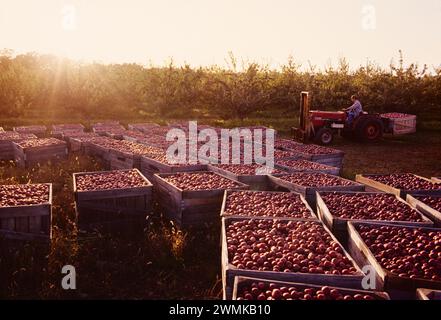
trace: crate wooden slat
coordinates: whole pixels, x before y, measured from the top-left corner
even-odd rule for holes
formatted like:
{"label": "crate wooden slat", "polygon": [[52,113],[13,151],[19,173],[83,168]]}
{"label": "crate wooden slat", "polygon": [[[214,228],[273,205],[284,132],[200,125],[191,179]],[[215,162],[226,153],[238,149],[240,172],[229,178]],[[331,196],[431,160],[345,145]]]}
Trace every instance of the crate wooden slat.
{"label": "crate wooden slat", "polygon": [[[334,175],[339,176],[340,174],[340,167],[335,167],[328,165],[324,164],[320,164],[326,166],[326,168],[320,169],[305,169],[297,168],[281,164],[276,162],[274,166],[276,166],[275,167],[286,171],[291,173],[300,172],[312,173],[317,172]],[[305,160],[311,162],[313,161]]]}
{"label": "crate wooden slat", "polygon": [[416,291],[416,296],[417,300],[441,300],[441,290],[437,290],[421,288],[418,288]]}
{"label": "crate wooden slat", "polygon": [[441,183],[441,177],[432,177],[432,179],[431,180],[436,183]]}
{"label": "crate wooden slat", "polygon": [[39,137],[41,137],[45,136],[47,129],[47,127],[45,126],[36,125],[34,126],[25,126],[13,127],[13,131],[20,133],[31,134],[33,134]]}
{"label": "crate wooden slat", "polygon": [[[420,215],[424,222],[400,221],[377,220],[367,219],[357,219],[341,218],[333,215],[330,211],[322,197],[323,192],[317,192],[317,214],[322,222],[329,228],[338,239],[344,243],[346,243],[347,237],[348,236],[347,229],[347,224],[349,221],[356,222],[382,222],[394,224],[399,225],[421,227],[433,227],[433,222],[424,215],[418,210],[417,211]],[[364,192],[363,195],[373,195],[380,194],[382,193],[370,192]],[[359,192],[337,192],[343,194],[355,195]],[[396,196],[395,197],[396,200],[407,205],[405,201]]]}
{"label": "crate wooden slat", "polygon": [[[75,200],[78,223],[81,228],[88,229],[92,226],[109,223],[120,223],[121,221],[135,219],[144,219],[146,215],[151,213],[152,207],[152,183],[147,179],[136,169],[133,170],[148,184],[146,186],[92,191],[79,191],[77,187],[77,181],[78,177],[86,175],[105,174],[110,172],[90,172],[74,173],[73,177]],[[131,170],[118,170],[122,172],[133,171]]]}
{"label": "crate wooden slat", "polygon": [[[228,195],[235,191],[225,191],[223,198],[221,210],[221,217],[225,217],[250,218],[258,218],[262,216],[244,215],[233,215],[225,214],[225,213],[227,202]],[[314,220],[318,219],[311,207],[309,205],[305,198],[301,195],[293,192],[290,192],[300,197],[300,199],[303,203],[304,204],[306,209],[310,212],[311,216],[310,219]],[[284,192],[266,191],[261,191],[247,190],[246,192],[254,193],[257,192],[263,192],[266,194],[279,194]],[[276,218],[278,217],[274,217],[272,218]],[[270,216],[265,216],[268,217]]]}
{"label": "crate wooden slat", "polygon": [[67,142],[53,138],[50,139],[57,140],[57,144],[48,145],[46,146],[24,147],[20,144],[24,141],[13,143],[14,152],[14,156],[17,166],[22,167],[29,167],[40,163],[41,164],[50,161],[55,161],[64,160],[68,158],[68,153]]}
{"label": "crate wooden slat", "polygon": [[[316,191],[356,191],[360,192],[365,190],[365,186],[359,183],[352,181],[350,182],[354,183],[348,186],[330,186],[312,187],[308,187],[295,184],[288,181],[283,180],[283,176],[277,177],[270,175],[269,178],[270,182],[277,186],[279,186],[298,193],[303,195],[313,209],[316,210]],[[346,181],[351,181],[343,178],[339,177],[337,178]]]}
{"label": "crate wooden slat", "polygon": [[[182,190],[163,179],[176,173],[163,173],[154,175],[154,190],[160,204],[164,210],[166,216],[178,225],[182,227],[195,226],[200,226],[212,222],[217,221],[221,208],[225,189],[199,190]],[[244,190],[249,188],[246,184],[234,181],[238,185],[231,190]],[[228,179],[228,177],[213,173],[224,178]],[[199,172],[191,172],[194,173],[201,173]]]}
{"label": "crate wooden slat", "polygon": [[[236,276],[234,280],[234,284],[232,300],[237,300],[239,292],[244,286],[248,287],[254,282],[263,282],[268,284],[272,283],[279,287],[294,287],[298,289],[314,288],[319,289],[323,287],[322,285],[309,284],[305,283],[291,282],[272,280],[268,280],[264,279],[240,276]],[[346,288],[334,287],[330,287],[330,289],[335,289],[339,290],[343,294],[354,295],[358,293],[365,295],[368,294],[374,297],[378,300],[390,300],[389,296],[386,292],[372,291],[350,289]]]}
{"label": "crate wooden slat", "polygon": [[[418,288],[422,288],[441,289],[441,281],[435,281],[416,278],[412,279],[410,278],[400,277],[383,268],[373,255],[371,251],[365,243],[356,229],[356,227],[360,225],[373,226],[387,226],[416,229],[415,227],[405,226],[399,226],[388,223],[369,222],[371,223],[357,222],[348,222],[348,246],[350,254],[359,265],[365,266],[369,265],[373,267],[375,271],[376,279],[377,289],[389,292],[394,294],[399,298],[403,297],[406,298],[415,294],[415,290]],[[440,231],[440,229],[423,227],[419,229],[433,231]]]}
{"label": "crate wooden slat", "polygon": [[[433,221],[434,221],[437,227],[441,227],[441,212],[435,209],[424,203],[424,202],[409,194],[408,194],[406,198],[406,201],[413,207],[420,211],[425,215],[431,219]],[[441,196],[437,196],[437,198],[441,198]]]}
{"label": "crate wooden slat", "polygon": [[48,188],[48,202],[46,203],[31,205],[24,205],[5,207],[0,207],[0,236],[8,239],[45,241],[50,239],[52,236],[51,226],[52,216],[52,184],[46,184]]}
{"label": "crate wooden slat", "polygon": [[[352,258],[340,244],[344,254],[352,263],[357,270],[357,274],[353,275],[339,275],[317,274],[294,272],[286,272],[264,271],[242,269],[238,269],[229,262],[227,246],[226,231],[226,227],[233,221],[245,220],[250,218],[226,217],[222,217],[221,252],[221,261],[222,273],[223,295],[224,300],[231,299],[233,294],[234,280],[235,276],[244,276],[269,280],[284,281],[341,287],[356,289],[361,289],[362,281],[364,274]],[[290,221],[299,221],[314,222],[320,224],[336,243],[340,243],[320,221],[312,221],[308,219],[284,218],[273,218],[257,217],[252,220],[267,220]]]}
{"label": "crate wooden slat", "polygon": [[[407,194],[424,196],[425,195],[429,196],[430,195],[441,195],[441,187],[437,190],[406,190],[395,188],[386,184],[376,181],[369,177],[383,176],[375,174],[356,174],[356,181],[360,183],[364,184],[368,186],[385,192],[394,194],[402,198],[402,199],[406,199]],[[417,175],[413,175],[416,177],[430,182],[434,182],[429,179]]]}

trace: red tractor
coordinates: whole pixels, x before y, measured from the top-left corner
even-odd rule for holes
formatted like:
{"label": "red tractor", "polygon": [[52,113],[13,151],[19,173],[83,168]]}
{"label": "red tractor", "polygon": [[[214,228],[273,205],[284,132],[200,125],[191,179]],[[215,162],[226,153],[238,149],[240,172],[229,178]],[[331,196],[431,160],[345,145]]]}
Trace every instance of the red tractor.
{"label": "red tractor", "polygon": [[326,145],[332,143],[334,135],[338,134],[344,137],[354,137],[362,141],[368,142],[375,141],[381,138],[383,134],[391,132],[393,123],[387,118],[383,117],[379,114],[370,114],[363,112],[348,125],[346,121],[347,117],[347,113],[343,111],[310,111],[310,94],[307,92],[302,92],[300,102],[300,128],[293,128],[295,138],[302,141],[312,140],[316,143]]}

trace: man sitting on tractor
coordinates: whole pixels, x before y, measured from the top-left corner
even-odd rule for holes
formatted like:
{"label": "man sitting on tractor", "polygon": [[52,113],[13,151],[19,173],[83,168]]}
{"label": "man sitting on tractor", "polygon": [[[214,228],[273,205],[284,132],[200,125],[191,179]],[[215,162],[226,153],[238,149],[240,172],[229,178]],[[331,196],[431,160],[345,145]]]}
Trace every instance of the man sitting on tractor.
{"label": "man sitting on tractor", "polygon": [[363,110],[362,111],[362,107],[361,103],[356,95],[352,95],[351,98],[351,100],[353,104],[349,107],[343,110],[348,113],[347,120],[347,125],[350,126],[355,118],[357,118]]}

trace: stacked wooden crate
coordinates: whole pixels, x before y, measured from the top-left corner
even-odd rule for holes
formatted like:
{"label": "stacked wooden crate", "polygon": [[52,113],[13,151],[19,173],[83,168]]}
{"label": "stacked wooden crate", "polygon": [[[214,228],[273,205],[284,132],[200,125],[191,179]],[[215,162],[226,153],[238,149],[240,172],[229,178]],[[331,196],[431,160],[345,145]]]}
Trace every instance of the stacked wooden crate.
{"label": "stacked wooden crate", "polygon": [[413,196],[408,193],[406,200],[410,205],[421,212],[428,217],[434,222],[437,227],[441,227],[441,195],[419,196]]}
{"label": "stacked wooden crate", "polygon": [[37,136],[38,137],[44,137],[46,134],[47,129],[46,126],[40,125],[34,125],[30,126],[23,126],[15,127],[12,129],[16,132],[26,134],[33,134]]}
{"label": "stacked wooden crate", "polygon": [[39,164],[42,164],[49,161],[55,161],[67,159],[68,155],[68,150],[66,142],[55,138],[39,138],[37,139],[29,139],[18,142],[13,142],[14,156],[17,166],[22,167],[28,167]]}
{"label": "stacked wooden crate", "polygon": [[221,209],[221,217],[238,217],[255,218],[259,217],[290,218],[298,218],[318,220],[312,209],[306,201],[303,196],[293,192],[280,192],[266,191],[244,190],[230,190],[225,191]]}
{"label": "stacked wooden crate", "polygon": [[52,136],[59,139],[64,139],[65,134],[70,136],[83,133],[85,128],[82,124],[58,124],[56,125],[52,125],[51,136]]}
{"label": "stacked wooden crate", "polygon": [[31,184],[27,185],[0,185],[0,237],[24,240],[46,240],[51,238],[52,195],[52,184]]}
{"label": "stacked wooden crate", "polygon": [[429,179],[410,173],[403,173],[401,174],[360,174],[356,175],[356,181],[357,181],[375,189],[394,194],[401,197],[402,199],[406,199],[407,194],[420,196],[441,195],[441,185],[434,182]]}
{"label": "stacked wooden crate", "polygon": [[316,193],[319,191],[364,191],[365,186],[359,183],[339,177],[322,173],[313,173],[300,172],[279,176],[280,177],[269,176],[269,179],[276,188],[279,187],[296,192],[304,196],[312,208],[316,209]]}
{"label": "stacked wooden crate", "polygon": [[303,144],[296,142],[292,140],[282,139],[277,139],[274,144],[275,149],[287,150],[296,153],[300,158],[314,162],[320,163],[326,165],[339,168],[341,169],[343,165],[344,152],[336,149],[310,144]]}
{"label": "stacked wooden crate", "polygon": [[217,173],[207,171],[205,172],[186,172],[155,174],[154,188],[160,204],[168,218],[174,221],[178,225],[183,227],[194,226],[201,226],[206,223],[210,223],[218,221],[221,207],[225,190],[231,190],[248,189],[247,185],[230,179]]}
{"label": "stacked wooden crate", "polygon": [[98,134],[91,132],[64,132],[63,134],[63,138],[67,143],[68,147],[71,152],[77,152],[84,153],[84,148],[83,144],[88,138],[97,137],[98,137]]}
{"label": "stacked wooden crate", "polygon": [[317,213],[319,217],[323,222],[333,233],[336,237],[344,243],[347,241],[347,222],[380,222],[419,227],[433,227],[433,222],[416,209],[412,208],[406,202],[395,195],[386,193],[356,192],[338,191],[340,192],[319,192],[317,195]]}
{"label": "stacked wooden crate", "polygon": [[161,153],[164,152],[160,149],[129,141],[123,140],[117,143],[111,148],[109,152],[110,166],[113,169],[127,169],[134,168],[141,169],[141,161],[142,157]]}
{"label": "stacked wooden crate", "polygon": [[[221,259],[224,299],[232,299],[235,276],[242,276],[270,280],[333,286],[338,287],[361,289],[361,285],[364,274],[328,229],[318,221],[309,219],[261,217],[257,218],[225,217],[222,221],[222,246]],[[289,254],[285,248],[292,252],[298,245],[298,241],[305,241],[312,236],[321,239],[322,247],[311,251],[302,251],[303,253],[310,252],[310,254],[302,254],[298,251],[293,255],[301,257],[298,264],[287,259]],[[332,263],[329,256],[329,261],[321,267],[314,260],[316,255],[320,252],[328,252],[337,250],[341,258],[342,264]],[[253,258],[247,256],[244,252],[246,245],[259,241],[259,250]],[[273,257],[274,263],[269,262],[268,257]],[[270,234],[271,238],[263,236]]]}
{"label": "stacked wooden crate", "polygon": [[417,288],[441,289],[441,276],[438,263],[439,251],[435,245],[441,237],[441,229],[411,226],[399,226],[389,223],[348,222],[348,229],[349,235],[348,242],[349,252],[360,265],[369,266],[373,269],[371,273],[376,276],[376,284],[377,290],[386,290],[393,299],[414,299]]}
{"label": "stacked wooden crate", "polygon": [[32,134],[24,134],[16,132],[10,131],[6,131],[4,132],[0,132],[0,160],[14,160],[15,156],[14,151],[13,142],[17,142],[28,139],[35,139],[38,137]]}
{"label": "stacked wooden crate", "polygon": [[100,229],[109,226],[113,228],[125,222],[142,222],[152,209],[152,184],[136,169],[129,170],[119,170],[103,172],[89,172],[75,173],[73,177],[75,200],[79,227],[87,230],[96,228]]}

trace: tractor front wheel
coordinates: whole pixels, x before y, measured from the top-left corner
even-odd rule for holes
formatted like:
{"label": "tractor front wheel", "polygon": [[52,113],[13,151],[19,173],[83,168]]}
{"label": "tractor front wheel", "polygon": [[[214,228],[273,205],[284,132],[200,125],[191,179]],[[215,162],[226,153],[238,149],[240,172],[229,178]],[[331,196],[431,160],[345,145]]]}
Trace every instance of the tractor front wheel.
{"label": "tractor front wheel", "polygon": [[318,144],[324,145],[328,145],[332,143],[333,139],[333,132],[331,129],[327,128],[322,128],[318,130],[314,138],[314,142]]}

